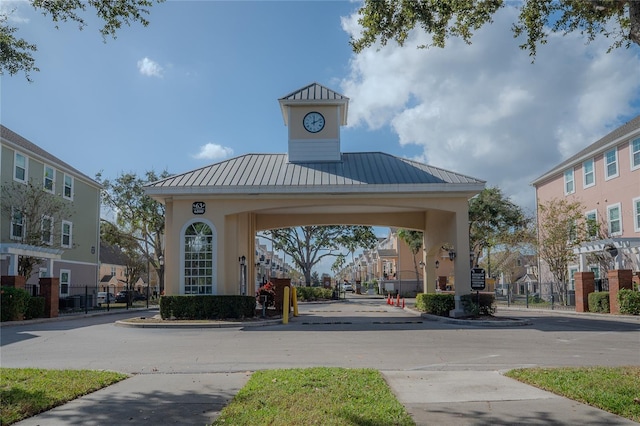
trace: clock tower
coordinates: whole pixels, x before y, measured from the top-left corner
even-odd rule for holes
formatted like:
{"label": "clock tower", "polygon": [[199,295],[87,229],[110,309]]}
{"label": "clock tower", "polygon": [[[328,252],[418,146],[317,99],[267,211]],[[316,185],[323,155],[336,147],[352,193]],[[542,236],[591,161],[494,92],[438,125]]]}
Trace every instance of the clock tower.
{"label": "clock tower", "polygon": [[341,161],[340,141],[340,126],[347,125],[348,98],[317,83],[313,83],[279,99],[285,125],[288,126],[288,161],[294,163],[324,162]]}

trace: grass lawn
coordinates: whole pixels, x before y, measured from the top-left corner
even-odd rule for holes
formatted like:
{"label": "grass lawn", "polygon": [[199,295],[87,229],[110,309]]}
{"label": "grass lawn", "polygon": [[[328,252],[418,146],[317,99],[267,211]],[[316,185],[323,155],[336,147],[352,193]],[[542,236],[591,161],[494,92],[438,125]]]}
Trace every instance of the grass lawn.
{"label": "grass lawn", "polygon": [[415,424],[403,406],[399,403],[378,371],[369,369],[319,368],[270,370],[254,372],[245,386],[223,410],[213,425],[265,425],[280,424],[303,425],[409,425]]}
{"label": "grass lawn", "polygon": [[636,366],[628,367],[590,367],[568,368],[536,368],[511,370],[505,375],[520,381],[571,399],[581,402],[640,423],[640,367]]}
{"label": "grass lawn", "polygon": [[50,409],[69,401],[115,383],[128,377],[124,374],[113,372],[78,370],[56,370],[0,368],[0,425],[8,425]]}

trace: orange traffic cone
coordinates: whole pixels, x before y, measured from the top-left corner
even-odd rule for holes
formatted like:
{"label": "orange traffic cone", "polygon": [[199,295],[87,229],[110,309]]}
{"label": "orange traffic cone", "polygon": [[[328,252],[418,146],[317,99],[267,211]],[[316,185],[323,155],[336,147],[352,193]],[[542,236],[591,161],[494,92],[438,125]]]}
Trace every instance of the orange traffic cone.
{"label": "orange traffic cone", "polygon": [[402,302],[402,307],[404,310],[405,306],[405,300],[403,297]]}
{"label": "orange traffic cone", "polygon": [[398,293],[397,297],[396,306],[399,307],[400,305],[400,297]]}
{"label": "orange traffic cone", "polygon": [[386,301],[386,304],[389,305],[390,303],[390,295],[389,293]]}

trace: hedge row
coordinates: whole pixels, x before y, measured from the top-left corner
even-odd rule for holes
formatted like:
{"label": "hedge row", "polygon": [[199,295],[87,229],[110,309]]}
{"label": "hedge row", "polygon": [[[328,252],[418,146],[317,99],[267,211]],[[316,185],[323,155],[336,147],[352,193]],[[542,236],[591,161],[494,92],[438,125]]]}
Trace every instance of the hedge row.
{"label": "hedge row", "polygon": [[45,301],[43,297],[32,297],[26,290],[13,287],[8,287],[2,286],[0,292],[0,322],[26,319],[39,318],[44,316]]}
{"label": "hedge row", "polygon": [[[420,311],[434,315],[443,316],[449,316],[449,312],[455,308],[455,301],[453,293],[421,293],[416,296],[416,308]],[[495,313],[495,296],[491,293],[479,293],[479,306],[478,303],[478,294],[469,294],[461,296],[461,302],[465,313],[472,316],[485,315],[491,315]]]}
{"label": "hedge row", "polygon": [[332,298],[333,290],[321,287],[296,287],[296,298],[301,301],[307,301],[326,300]]}
{"label": "hedge row", "polygon": [[178,295],[176,296],[162,296],[160,299],[160,313],[162,319],[196,320],[211,319],[235,319],[250,318],[256,316],[256,299],[252,296],[226,295],[206,295],[192,296]]}

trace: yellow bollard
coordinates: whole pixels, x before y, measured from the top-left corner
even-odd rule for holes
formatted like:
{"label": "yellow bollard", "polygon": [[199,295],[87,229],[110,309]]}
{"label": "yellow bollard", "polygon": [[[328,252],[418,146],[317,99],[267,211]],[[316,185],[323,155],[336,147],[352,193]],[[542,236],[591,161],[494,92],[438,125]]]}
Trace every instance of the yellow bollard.
{"label": "yellow bollard", "polygon": [[293,316],[296,317],[298,316],[298,312],[297,295],[297,291],[296,287],[292,287],[292,294],[293,312]]}
{"label": "yellow bollard", "polygon": [[290,306],[289,291],[290,290],[288,286],[284,286],[283,299],[283,324],[288,324],[289,310]]}

